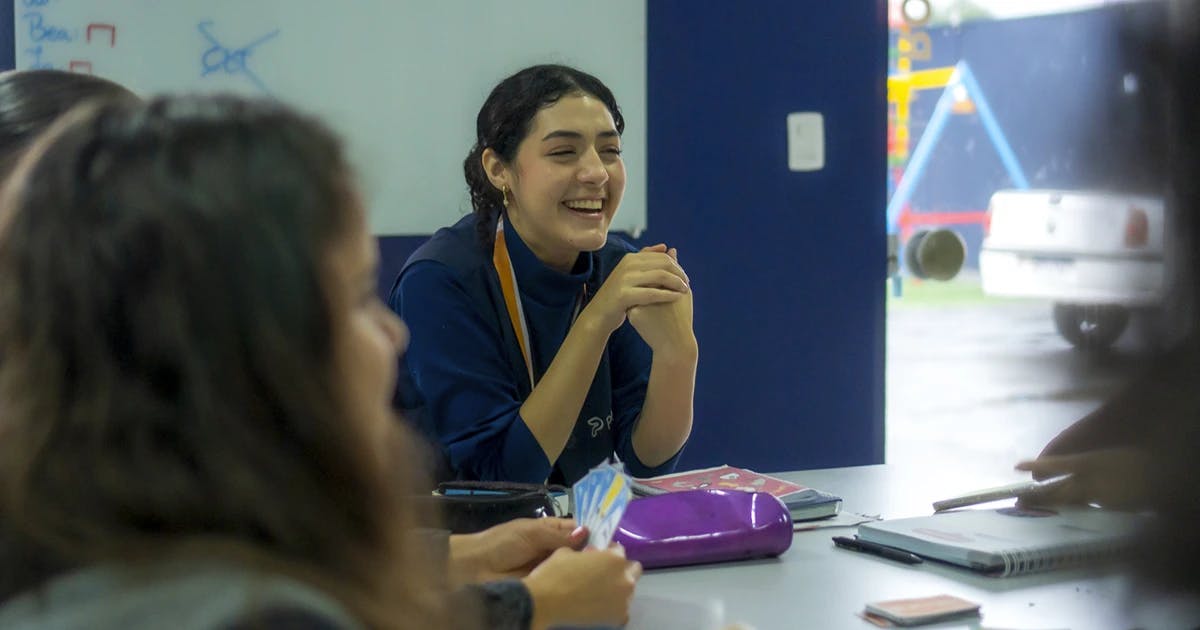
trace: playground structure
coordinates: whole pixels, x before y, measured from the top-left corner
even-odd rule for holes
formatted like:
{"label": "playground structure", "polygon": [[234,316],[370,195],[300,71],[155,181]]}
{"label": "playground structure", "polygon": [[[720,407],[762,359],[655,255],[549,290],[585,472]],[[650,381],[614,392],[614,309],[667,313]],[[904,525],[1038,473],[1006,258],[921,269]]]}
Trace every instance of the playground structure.
{"label": "playground structure", "polygon": [[[932,153],[953,115],[974,115],[978,116],[1012,183],[1012,188],[1029,189],[1028,180],[967,61],[960,61],[953,66],[912,71],[913,62],[931,59],[931,41],[927,33],[911,28],[901,20],[891,25],[896,34],[890,57],[891,72],[887,82],[889,115],[887,154],[889,171],[888,186],[889,201],[886,210],[889,249],[896,260],[905,258],[899,251],[901,244],[907,245],[917,229],[959,225],[978,224],[986,228],[987,214],[985,210],[913,212],[909,202],[927,167]],[[941,94],[919,139],[910,154],[910,105],[920,91],[939,90]],[[898,295],[900,286],[898,269],[888,269]]]}

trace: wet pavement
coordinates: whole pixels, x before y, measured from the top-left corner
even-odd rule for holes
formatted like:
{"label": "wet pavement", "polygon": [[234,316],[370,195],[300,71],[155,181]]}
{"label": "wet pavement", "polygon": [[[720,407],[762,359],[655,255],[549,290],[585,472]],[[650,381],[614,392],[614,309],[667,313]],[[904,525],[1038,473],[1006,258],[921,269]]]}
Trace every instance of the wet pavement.
{"label": "wet pavement", "polygon": [[1146,366],[1147,354],[1138,338],[1137,321],[1109,354],[1087,354],[1074,349],[1054,331],[1050,303],[1017,301],[991,302],[982,300],[968,305],[889,307],[887,335],[887,463],[937,465],[952,474],[956,464],[1009,470],[1020,459],[1034,456],[1050,438],[1095,407]]}

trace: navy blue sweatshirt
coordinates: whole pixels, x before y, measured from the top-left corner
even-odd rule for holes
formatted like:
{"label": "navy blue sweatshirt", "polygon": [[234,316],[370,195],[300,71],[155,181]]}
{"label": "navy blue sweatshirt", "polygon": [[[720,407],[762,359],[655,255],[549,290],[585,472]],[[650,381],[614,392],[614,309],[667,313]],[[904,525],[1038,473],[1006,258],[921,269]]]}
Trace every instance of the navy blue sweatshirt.
{"label": "navy blue sweatshirt", "polygon": [[[678,454],[660,466],[648,467],[638,460],[630,440],[644,401],[652,359],[651,350],[627,321],[611,335],[570,438],[557,461],[550,462],[520,415],[520,407],[531,392],[527,369],[509,317],[492,260],[492,246],[479,239],[474,214],[440,230],[409,258],[394,285],[388,302],[411,329],[411,342],[402,363],[397,403],[401,411],[442,449],[450,478],[573,484],[591,468],[615,453],[633,476],[644,477],[673,471]],[[541,379],[568,333],[581,287],[592,297],[624,254],[635,250],[629,243],[612,236],[601,250],[582,253],[571,273],[565,274],[544,265],[523,242],[511,223],[505,225],[505,235],[530,333],[535,376]]]}

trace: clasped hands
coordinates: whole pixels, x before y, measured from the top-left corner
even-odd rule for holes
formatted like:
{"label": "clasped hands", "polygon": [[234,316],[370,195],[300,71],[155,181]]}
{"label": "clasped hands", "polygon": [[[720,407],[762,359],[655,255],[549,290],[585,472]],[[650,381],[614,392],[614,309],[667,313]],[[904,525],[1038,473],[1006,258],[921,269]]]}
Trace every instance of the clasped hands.
{"label": "clasped hands", "polygon": [[627,319],[656,355],[676,356],[687,358],[696,355],[696,341],[693,329],[693,303],[689,277],[678,263],[678,251],[661,243],[624,256],[590,302],[584,314],[595,319],[602,332],[610,335]]}

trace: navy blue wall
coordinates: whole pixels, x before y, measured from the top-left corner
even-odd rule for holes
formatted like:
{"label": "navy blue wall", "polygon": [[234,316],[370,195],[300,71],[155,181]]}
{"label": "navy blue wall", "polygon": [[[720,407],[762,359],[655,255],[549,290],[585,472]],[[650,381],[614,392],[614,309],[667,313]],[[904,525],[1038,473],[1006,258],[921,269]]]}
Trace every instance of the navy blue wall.
{"label": "navy blue wall", "polygon": [[0,7],[0,69],[7,70],[15,67],[15,46],[14,23],[14,11],[4,10],[7,7]]}
{"label": "navy blue wall", "polygon": [[[776,0],[738,3],[650,0],[648,13],[649,227],[641,243],[666,242],[677,247],[695,287],[696,328],[702,355],[696,398],[696,428],[681,465],[691,467],[728,463],[767,471],[881,462],[883,457],[884,195],[886,28],[883,0],[817,3]],[[795,111],[820,111],[826,116],[827,169],[816,173],[790,173],[786,167],[785,114]],[[382,237],[382,292],[422,237]]]}
{"label": "navy blue wall", "polygon": [[[693,282],[701,358],[696,397],[696,428],[681,465],[693,467],[723,463],[776,470],[882,462],[883,452],[884,234],[886,22],[883,2],[696,2],[689,0],[650,0],[648,24],[649,166],[648,231],[643,241],[666,241],[676,246]],[[796,111],[819,111],[825,115],[827,168],[814,174],[788,171],[785,116]]]}

